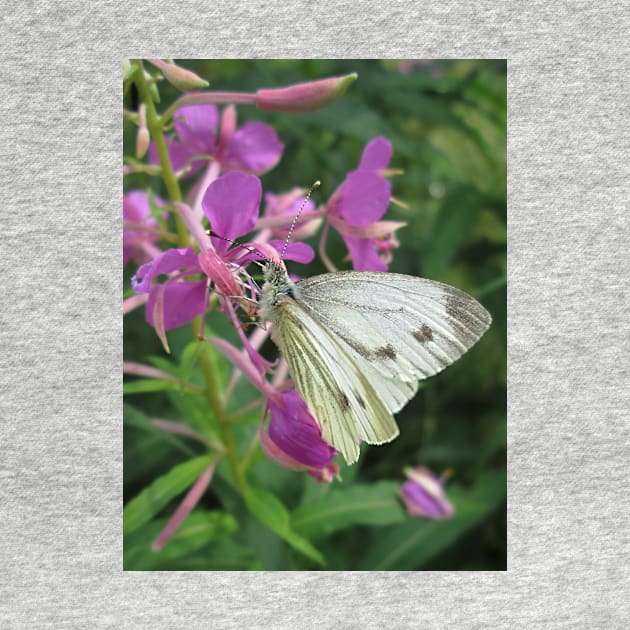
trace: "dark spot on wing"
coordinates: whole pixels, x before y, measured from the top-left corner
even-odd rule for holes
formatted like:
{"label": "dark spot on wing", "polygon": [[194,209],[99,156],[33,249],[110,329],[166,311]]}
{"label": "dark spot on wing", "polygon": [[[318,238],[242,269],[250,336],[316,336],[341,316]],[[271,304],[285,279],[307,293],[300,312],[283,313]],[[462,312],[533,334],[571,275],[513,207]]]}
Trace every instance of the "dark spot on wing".
{"label": "dark spot on wing", "polygon": [[392,359],[392,360],[396,358],[396,352],[394,348],[391,344],[387,344],[387,345],[376,349],[375,354],[376,357],[381,359],[385,358]]}
{"label": "dark spot on wing", "polygon": [[345,393],[341,392],[339,392],[339,401],[342,407],[346,409],[350,408],[350,403],[348,398]]}
{"label": "dark spot on wing", "polygon": [[453,294],[447,296],[445,304],[447,314],[451,318],[450,325],[456,335],[465,345],[470,346],[477,340],[482,332],[487,328],[487,324],[484,325],[487,315],[479,305],[471,299],[466,300]]}
{"label": "dark spot on wing", "polygon": [[357,341],[352,339],[345,339],[346,343],[353,349],[361,356],[365,358],[370,358],[371,354],[368,348],[367,348]]}
{"label": "dark spot on wing", "polygon": [[431,328],[427,325],[423,324],[419,330],[413,332],[412,335],[419,343],[423,344],[433,339],[433,332]]}

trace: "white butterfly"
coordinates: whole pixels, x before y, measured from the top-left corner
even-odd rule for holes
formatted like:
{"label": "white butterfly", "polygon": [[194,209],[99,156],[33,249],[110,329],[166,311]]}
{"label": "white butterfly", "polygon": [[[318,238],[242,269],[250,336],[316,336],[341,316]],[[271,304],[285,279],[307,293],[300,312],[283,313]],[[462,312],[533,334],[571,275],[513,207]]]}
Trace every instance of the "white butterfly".
{"label": "white butterfly", "polygon": [[360,440],[373,445],[392,441],[400,433],[392,414],[400,410],[416,393],[419,381],[436,374],[451,364],[476,343],[490,325],[491,317],[484,307],[466,293],[445,284],[401,274],[354,271],[329,273],[293,283],[280,263],[268,262],[264,267],[264,283],[261,294],[259,315],[262,320],[272,322],[272,338],[287,360],[295,386],[321,428],[323,439],[343,455],[349,465],[358,460]]}

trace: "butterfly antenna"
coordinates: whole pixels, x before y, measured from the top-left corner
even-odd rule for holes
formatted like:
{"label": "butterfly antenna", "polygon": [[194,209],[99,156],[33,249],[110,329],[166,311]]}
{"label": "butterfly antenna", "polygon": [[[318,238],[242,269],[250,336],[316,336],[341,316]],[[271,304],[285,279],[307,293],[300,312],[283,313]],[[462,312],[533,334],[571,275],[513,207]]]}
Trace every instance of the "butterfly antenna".
{"label": "butterfly antenna", "polygon": [[[234,240],[216,233],[211,229],[207,229],[206,234],[210,237],[215,237],[234,245],[247,250],[253,253],[256,253],[263,257],[265,260],[269,261],[269,258],[261,251],[253,247],[246,245],[240,243]],[[252,260],[253,263],[258,265],[260,268],[264,266],[258,261]]]}
{"label": "butterfly antenna", "polygon": [[281,254],[281,260],[283,260],[289,243],[296,224],[306,204],[309,200],[314,190],[318,188],[321,184],[320,180],[316,180],[311,186],[304,200],[294,218],[291,224],[286,238],[283,247]]}

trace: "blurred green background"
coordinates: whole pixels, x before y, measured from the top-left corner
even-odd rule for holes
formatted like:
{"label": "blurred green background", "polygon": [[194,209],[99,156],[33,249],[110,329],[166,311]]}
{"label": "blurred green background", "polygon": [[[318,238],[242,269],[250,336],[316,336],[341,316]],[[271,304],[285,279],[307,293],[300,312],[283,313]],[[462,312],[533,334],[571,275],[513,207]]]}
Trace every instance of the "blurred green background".
{"label": "blurred green background", "polygon": [[[315,193],[316,204],[323,204],[357,162],[366,143],[378,135],[386,136],[395,148],[390,166],[405,172],[392,178],[393,195],[409,207],[390,206],[385,218],[409,223],[397,233],[401,246],[395,251],[390,270],[442,281],[465,290],[483,303],[493,316],[492,328],[472,350],[447,370],[422,384],[418,395],[396,416],[402,434],[389,445],[365,448],[357,465],[342,468],[343,482],[320,486],[305,474],[286,471],[257,454],[247,478],[280,499],[291,516],[291,527],[315,546],[327,562],[323,568],[260,522],[244,505],[221,466],[194,514],[163,552],[153,555],[148,547],[181,499],[181,494],[153,506],[149,520],[125,536],[125,569],[228,570],[232,569],[421,570],[506,570],[506,60],[185,60],[175,60],[210,81],[210,90],[247,91],[356,72],[359,78],[339,102],[309,114],[271,113],[239,105],[238,121],[263,120],[274,127],[285,147],[281,162],[262,178],[264,191],[282,192],[320,180],[323,186]],[[196,397],[166,388],[150,391],[126,377],[124,440],[124,499],[126,504],[175,467],[205,452],[198,443],[156,430],[148,420],[155,416],[195,425],[207,411]],[[447,469],[454,471],[446,488],[458,511],[452,520],[441,522],[405,518],[393,493],[403,479],[402,467],[424,465],[438,474]],[[192,338],[190,325],[168,333],[172,355],[167,357],[140,309],[124,317],[124,359],[156,365],[177,375]],[[124,178],[125,189],[148,188],[167,198],[159,178],[135,175]],[[236,430],[241,449],[245,450],[260,421],[260,412],[245,419]],[[346,268],[344,242],[333,232],[326,251],[339,268]],[[220,315],[214,313],[207,322],[214,333],[236,339]],[[124,123],[124,155],[134,155],[136,126]],[[289,265],[289,271],[305,276],[325,271],[317,259],[309,266]],[[161,112],[179,95],[169,84],[160,83]],[[354,502],[358,506],[354,516],[339,517],[334,508]],[[135,269],[133,262],[124,272],[124,296],[131,295],[129,281]],[[135,110],[137,98],[132,88],[124,97],[125,108]],[[213,354],[218,374],[227,379],[228,364]],[[236,392],[243,399],[256,397],[244,383]],[[263,352],[272,359],[277,351],[270,343]],[[195,525],[206,531],[195,539]],[[318,234],[310,242],[316,249]]]}

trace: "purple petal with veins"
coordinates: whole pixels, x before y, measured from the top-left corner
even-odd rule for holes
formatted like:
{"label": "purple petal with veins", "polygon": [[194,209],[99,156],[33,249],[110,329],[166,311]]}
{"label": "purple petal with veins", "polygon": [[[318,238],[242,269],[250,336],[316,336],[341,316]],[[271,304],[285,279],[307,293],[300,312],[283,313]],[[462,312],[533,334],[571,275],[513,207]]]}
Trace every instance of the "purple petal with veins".
{"label": "purple petal with veins", "polygon": [[152,260],[139,268],[131,281],[132,287],[136,293],[147,293],[151,288],[151,283],[153,279],[162,274],[168,274],[182,269],[199,267],[196,255],[192,248],[184,248],[180,249],[170,249],[163,252]]}
{"label": "purple petal with veins", "polygon": [[[315,255],[313,248],[308,244],[300,242],[295,242],[291,243],[288,243],[284,255],[284,259],[299,262],[303,264],[308,264],[314,259]],[[285,244],[285,241],[278,240],[270,240],[268,243],[281,254]]]}
{"label": "purple petal with veins", "polygon": [[236,130],[227,148],[224,158],[227,167],[254,173],[261,173],[270,169],[277,163],[282,154],[283,146],[273,128],[266,124],[258,122],[249,122]]}
{"label": "purple petal with veins", "polygon": [[387,265],[381,257],[377,253],[374,239],[365,239],[346,236],[342,235],[348,249],[352,264],[353,269],[359,271],[387,271]]}
{"label": "purple petal with veins", "polygon": [[[212,230],[224,237],[231,239],[236,239],[252,230],[259,215],[259,208],[262,195],[262,188],[260,180],[255,176],[232,171],[227,173],[216,180],[208,187],[202,202],[203,211],[210,223]],[[229,243],[217,238],[213,238],[213,243],[218,254],[222,254],[230,247]]]}
{"label": "purple petal with veins", "polygon": [[320,429],[308,410],[307,406],[296,391],[292,390],[282,394],[282,402],[281,406],[270,400],[270,412],[269,435],[273,442],[292,458],[310,467],[319,469],[324,467],[335,454],[335,450],[322,440]]}
{"label": "purple petal with veins", "polygon": [[366,226],[380,219],[385,213],[390,200],[391,192],[391,184],[384,178],[370,171],[361,171],[349,173],[343,185],[340,199],[337,203],[336,211],[350,224],[358,227]]}
{"label": "purple petal with veins", "polygon": [[[207,280],[195,281],[197,282],[185,282],[177,281],[167,285],[164,289],[164,299],[163,326],[164,330],[169,330],[186,324],[205,311],[207,295]],[[157,285],[151,290],[145,311],[146,320],[151,326],[155,326],[154,317],[154,307],[158,292],[163,285]]]}
{"label": "purple petal with veins", "polygon": [[182,143],[190,152],[198,154],[212,154],[216,145],[216,136],[219,120],[218,108],[212,104],[204,104],[202,105],[192,105],[180,107],[174,112],[175,128],[178,136]]}

